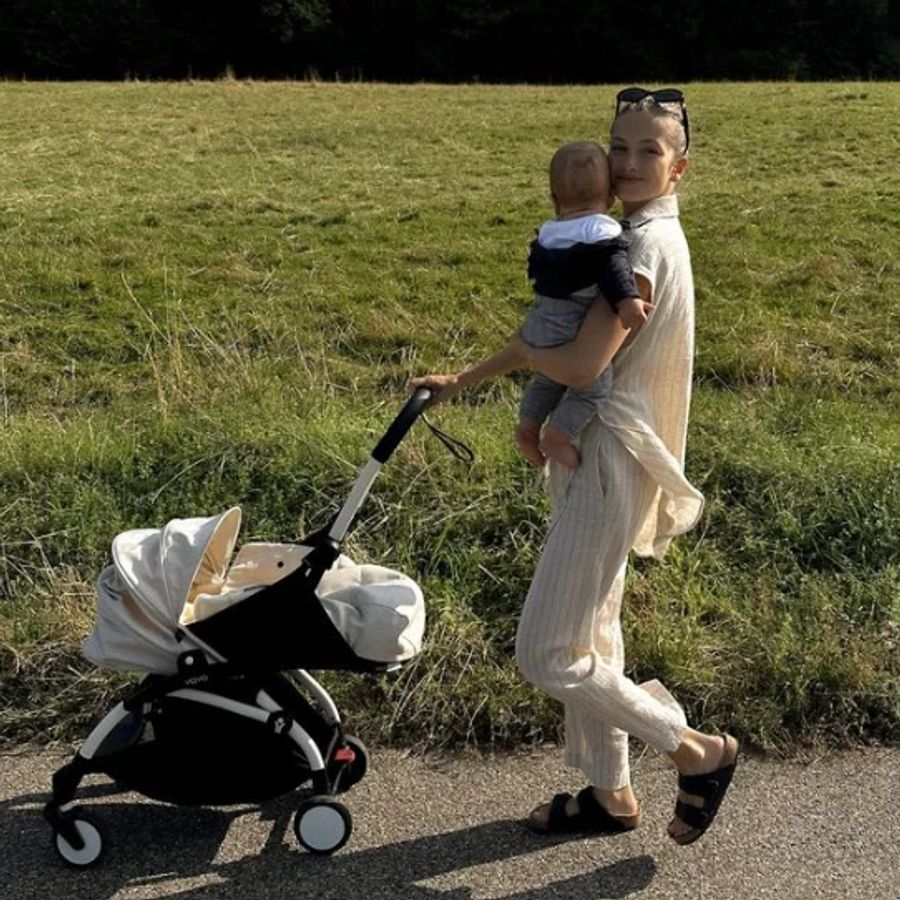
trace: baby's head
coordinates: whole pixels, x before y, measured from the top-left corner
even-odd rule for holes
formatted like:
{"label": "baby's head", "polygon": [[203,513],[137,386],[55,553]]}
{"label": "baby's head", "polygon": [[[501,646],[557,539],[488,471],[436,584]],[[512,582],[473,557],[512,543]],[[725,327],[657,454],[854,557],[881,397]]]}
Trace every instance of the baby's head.
{"label": "baby's head", "polygon": [[550,189],[557,217],[583,212],[607,212],[612,199],[609,166],[605,151],[598,143],[591,141],[577,141],[562,145],[553,156],[550,165]]}

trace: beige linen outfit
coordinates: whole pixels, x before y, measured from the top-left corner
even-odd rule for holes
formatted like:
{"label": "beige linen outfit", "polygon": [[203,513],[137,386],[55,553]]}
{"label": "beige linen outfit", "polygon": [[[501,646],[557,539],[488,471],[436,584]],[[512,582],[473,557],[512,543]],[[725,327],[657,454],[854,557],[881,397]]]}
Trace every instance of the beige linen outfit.
{"label": "beige linen outfit", "polygon": [[655,310],[631,343],[619,350],[613,361],[614,380],[609,398],[580,435],[581,466],[573,472],[551,461],[547,479],[554,509],[546,541],[522,613],[516,644],[517,661],[524,677],[565,704],[566,762],[577,768],[598,788],[613,790],[629,785],[628,733],[665,752],[677,748],[687,724],[682,709],[657,680],[640,686],[625,676],[620,614],[628,552],[661,558],[672,538],[692,528],[701,514],[704,497],[685,479],[683,468],[694,350],[694,294],[689,252],[679,221],[677,197],[668,195],[650,202],[627,220],[632,229],[629,259],[636,273],[649,279]]}

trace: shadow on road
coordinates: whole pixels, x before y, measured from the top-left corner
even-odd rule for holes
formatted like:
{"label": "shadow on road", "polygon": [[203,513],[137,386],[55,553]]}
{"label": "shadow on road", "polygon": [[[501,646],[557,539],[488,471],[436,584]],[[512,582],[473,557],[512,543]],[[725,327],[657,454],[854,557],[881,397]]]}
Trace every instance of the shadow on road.
{"label": "shadow on road", "polygon": [[[206,808],[190,809],[150,803],[103,802],[112,791],[104,785],[83,786],[79,796],[93,801],[84,807],[103,830],[106,854],[95,868],[76,872],[62,865],[51,846],[51,833],[41,814],[48,795],[34,794],[13,798],[0,806],[0,834],[4,835],[5,871],[0,876],[14,898],[62,897],[89,900],[110,900],[126,886],[128,898],[173,897],[209,898],[226,896],[247,900],[272,900],[279,897],[352,900],[377,900],[390,897],[411,900],[469,900],[469,888],[437,889],[419,883],[467,868],[539,852],[554,843],[526,832],[518,821],[500,820],[454,831],[354,851],[352,842],[332,857],[317,857],[303,851],[295,842],[291,822],[297,799],[285,798],[262,807],[248,806],[223,810]],[[604,865],[592,872],[556,881],[549,872],[546,886],[518,892],[510,884],[508,900],[559,900],[563,898],[623,898],[645,888],[657,873],[654,860],[646,854]],[[229,830],[235,819],[250,812],[267,823],[268,837],[247,851],[225,848]]]}

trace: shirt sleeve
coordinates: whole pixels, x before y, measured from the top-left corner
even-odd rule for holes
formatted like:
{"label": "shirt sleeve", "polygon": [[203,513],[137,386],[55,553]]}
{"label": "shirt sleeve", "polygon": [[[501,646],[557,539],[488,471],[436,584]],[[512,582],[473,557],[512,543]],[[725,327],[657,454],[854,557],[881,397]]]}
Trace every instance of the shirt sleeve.
{"label": "shirt sleeve", "polygon": [[628,253],[628,242],[622,238],[608,242],[608,246],[600,258],[597,275],[597,283],[601,292],[615,310],[624,298],[639,296],[638,291]]}
{"label": "shirt sleeve", "polygon": [[632,233],[628,249],[628,260],[635,275],[640,275],[647,279],[651,286],[651,295],[654,290],[658,279],[659,265],[659,251],[658,242],[647,240],[647,233],[642,231],[636,231]]}

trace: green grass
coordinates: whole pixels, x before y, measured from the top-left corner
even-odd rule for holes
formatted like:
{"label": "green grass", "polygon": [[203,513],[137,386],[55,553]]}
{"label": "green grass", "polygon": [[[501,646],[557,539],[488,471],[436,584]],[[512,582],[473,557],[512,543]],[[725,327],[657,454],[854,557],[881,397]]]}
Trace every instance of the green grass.
{"label": "green grass", "polygon": [[[204,84],[0,84],[6,127],[0,135],[0,634],[1,732],[6,742],[78,736],[127,679],[93,670],[78,652],[93,619],[93,583],[117,531],[243,505],[247,539],[292,539],[328,520],[400,402],[408,375],[459,366],[492,349],[514,329],[529,301],[523,258],[534,228],[548,213],[544,170],[553,148],[563,140],[604,136],[613,88],[276,84],[225,82]],[[897,261],[900,189],[893,174],[900,137],[900,84],[691,85],[695,156],[680,198],[697,280],[698,341],[687,470],[709,501],[701,525],[676,543],[663,564],[637,562],[628,584],[626,620],[630,675],[663,678],[699,724],[731,728],[758,747],[783,751],[812,743],[897,740],[900,735],[900,316]],[[510,440],[521,375],[487,386],[434,417],[477,450],[478,462],[467,471],[417,427],[382,474],[350,544],[352,554],[408,571],[425,587],[430,618],[426,650],[398,678],[328,680],[356,730],[370,739],[409,745],[508,744],[556,737],[561,710],[520,681],[511,658],[516,619],[540,547],[547,502]]]}

